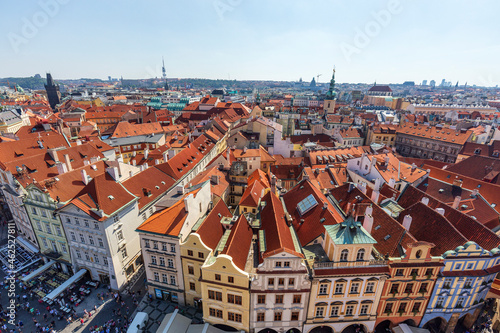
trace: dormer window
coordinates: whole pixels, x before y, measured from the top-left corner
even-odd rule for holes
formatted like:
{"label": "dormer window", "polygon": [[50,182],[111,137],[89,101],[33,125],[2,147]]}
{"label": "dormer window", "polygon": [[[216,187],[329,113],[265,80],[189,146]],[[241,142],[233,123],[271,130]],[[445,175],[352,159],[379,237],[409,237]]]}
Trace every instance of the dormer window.
{"label": "dormer window", "polygon": [[342,250],[342,251],[340,255],[340,260],[341,262],[345,262],[348,261],[348,257],[349,251],[346,249]]}
{"label": "dormer window", "polygon": [[365,251],[364,249],[360,249],[357,253],[357,255],[356,260],[359,261],[364,261]]}

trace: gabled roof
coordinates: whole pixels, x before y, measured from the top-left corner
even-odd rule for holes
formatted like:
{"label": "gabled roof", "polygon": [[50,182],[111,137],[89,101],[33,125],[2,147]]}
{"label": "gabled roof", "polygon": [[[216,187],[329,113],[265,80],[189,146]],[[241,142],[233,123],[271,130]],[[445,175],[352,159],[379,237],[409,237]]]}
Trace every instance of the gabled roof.
{"label": "gabled roof", "polygon": [[177,201],[174,205],[159,212],[154,214],[150,217],[137,228],[137,231],[143,231],[145,232],[171,236],[178,237],[188,213],[185,208],[185,204],[183,199]]}
{"label": "gabled roof", "polygon": [[266,188],[260,180],[257,180],[247,187],[242,195],[239,205],[242,206],[257,207],[260,199],[264,194]]}
{"label": "gabled roof", "polygon": [[232,217],[231,213],[226,205],[223,200],[219,200],[212,210],[210,212],[196,231],[205,245],[211,249],[215,249],[219,241],[224,233],[225,229],[221,223],[221,219],[225,217]]}
{"label": "gabled roof", "polygon": [[285,212],[282,204],[279,198],[273,193],[269,192],[261,199],[267,203],[260,213],[261,220],[261,230],[263,230],[265,234],[266,251],[262,255],[262,259],[276,254],[285,251],[299,257],[304,257],[301,253],[296,252],[295,246],[293,240],[290,229],[287,224],[285,217]]}
{"label": "gabled roof", "polygon": [[164,133],[160,123],[151,123],[133,124],[126,121],[122,121],[117,124],[111,137],[112,138],[121,138],[135,136],[153,134]]}
{"label": "gabled roof", "polygon": [[245,270],[245,267],[252,242],[253,235],[253,231],[243,213],[238,219],[231,229],[230,234],[225,244],[224,251],[223,249],[222,254],[225,254],[231,257],[233,262],[236,266],[242,270]]}

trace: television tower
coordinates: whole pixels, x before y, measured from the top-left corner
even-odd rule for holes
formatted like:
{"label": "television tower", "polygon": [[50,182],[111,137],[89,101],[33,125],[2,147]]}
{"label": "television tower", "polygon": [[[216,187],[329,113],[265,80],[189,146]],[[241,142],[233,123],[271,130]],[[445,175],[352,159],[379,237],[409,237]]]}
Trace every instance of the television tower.
{"label": "television tower", "polygon": [[162,56],[162,77],[165,82],[165,90],[169,90],[167,79],[166,71],[164,63],[164,59]]}

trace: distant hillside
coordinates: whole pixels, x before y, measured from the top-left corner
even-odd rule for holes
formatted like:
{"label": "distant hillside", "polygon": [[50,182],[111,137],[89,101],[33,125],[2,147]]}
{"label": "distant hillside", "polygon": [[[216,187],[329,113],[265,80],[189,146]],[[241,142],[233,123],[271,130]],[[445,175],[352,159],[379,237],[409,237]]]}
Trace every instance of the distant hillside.
{"label": "distant hillside", "polygon": [[41,76],[37,74],[37,75],[30,77],[18,77],[0,78],[0,86],[8,86],[9,83],[13,89],[14,85],[18,85],[23,88],[33,89],[37,90],[40,89],[44,89],[44,85],[47,81],[41,77]]}

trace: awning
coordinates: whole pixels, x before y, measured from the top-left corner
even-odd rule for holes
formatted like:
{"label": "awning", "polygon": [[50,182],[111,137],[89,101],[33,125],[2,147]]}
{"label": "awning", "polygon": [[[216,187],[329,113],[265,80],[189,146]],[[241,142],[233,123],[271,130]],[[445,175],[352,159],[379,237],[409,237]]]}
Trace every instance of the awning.
{"label": "awning", "polygon": [[39,275],[45,271],[49,268],[54,264],[55,264],[55,261],[51,260],[46,264],[42,266],[26,276],[21,279],[21,281],[26,282]]}
{"label": "awning", "polygon": [[430,331],[426,329],[409,326],[407,324],[403,323],[400,324],[392,329],[394,333],[430,333]]}
{"label": "awning", "polygon": [[53,300],[60,294],[74,283],[81,279],[84,275],[86,273],[86,269],[82,269],[79,271],[58,287],[55,289],[50,293],[44,297],[44,300],[47,299]]}
{"label": "awning", "polygon": [[38,253],[39,252],[38,248],[37,248],[30,243],[21,236],[19,236],[16,238],[20,245],[21,245],[30,251],[34,253]]}

